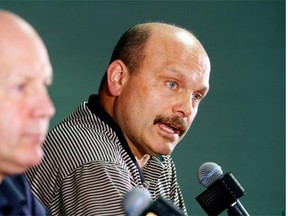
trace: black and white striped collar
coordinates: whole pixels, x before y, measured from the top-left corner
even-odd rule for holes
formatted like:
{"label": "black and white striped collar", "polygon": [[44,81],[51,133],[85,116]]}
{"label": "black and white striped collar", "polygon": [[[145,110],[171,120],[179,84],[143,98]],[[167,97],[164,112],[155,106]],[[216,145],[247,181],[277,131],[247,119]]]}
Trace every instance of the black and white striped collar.
{"label": "black and white striped collar", "polygon": [[[112,128],[116,133],[123,147],[130,157],[134,163],[137,167],[139,171],[141,178],[142,182],[144,182],[144,177],[142,171],[139,166],[137,161],[130,148],[127,142],[121,129],[117,123],[115,121],[98,102],[98,95],[93,94],[89,96],[88,103],[88,107],[92,113],[93,113],[98,116],[98,117]],[[159,156],[154,159],[155,160],[159,162],[159,166],[164,160],[165,159],[161,156]]]}
{"label": "black and white striped collar", "polygon": [[139,172],[141,178],[142,184],[144,181],[144,177],[141,169],[140,168],[138,163],[129,146],[120,127],[119,126],[115,121],[98,102],[98,95],[93,94],[89,96],[88,103],[88,107],[92,113],[93,113],[103,121],[110,126],[117,135],[119,139],[122,146],[128,154],[131,159],[136,166]]}

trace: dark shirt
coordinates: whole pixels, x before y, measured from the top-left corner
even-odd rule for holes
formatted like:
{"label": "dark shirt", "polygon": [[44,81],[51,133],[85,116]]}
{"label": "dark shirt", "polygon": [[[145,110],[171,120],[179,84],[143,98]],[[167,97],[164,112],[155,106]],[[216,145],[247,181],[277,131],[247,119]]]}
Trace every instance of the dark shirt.
{"label": "dark shirt", "polygon": [[38,215],[47,215],[45,208],[41,205],[39,201],[34,197],[26,180],[23,175],[16,175],[14,176],[5,177],[0,185],[0,215],[22,216],[23,215],[27,216]]}

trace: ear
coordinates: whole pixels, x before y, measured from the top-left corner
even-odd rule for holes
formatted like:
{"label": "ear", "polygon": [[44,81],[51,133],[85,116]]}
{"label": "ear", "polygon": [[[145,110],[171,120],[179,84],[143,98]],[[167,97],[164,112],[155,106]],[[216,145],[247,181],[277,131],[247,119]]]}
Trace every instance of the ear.
{"label": "ear", "polygon": [[120,60],[114,60],[109,66],[107,70],[107,81],[108,89],[109,93],[113,96],[118,96],[120,93],[127,77],[128,75],[128,70],[125,64]]}

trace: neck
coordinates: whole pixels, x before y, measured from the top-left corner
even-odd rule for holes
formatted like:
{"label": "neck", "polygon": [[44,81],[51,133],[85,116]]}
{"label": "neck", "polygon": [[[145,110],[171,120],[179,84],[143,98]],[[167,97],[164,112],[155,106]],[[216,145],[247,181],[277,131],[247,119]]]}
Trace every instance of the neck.
{"label": "neck", "polygon": [[144,167],[148,161],[150,157],[150,155],[140,151],[139,149],[135,147],[135,145],[130,142],[129,141],[125,135],[124,135],[126,139],[130,149],[136,159],[136,160],[138,163],[138,164],[142,171]]}
{"label": "neck", "polygon": [[98,100],[98,102],[111,117],[114,118],[113,113],[113,107],[114,101],[114,97],[112,97],[108,94],[106,89],[99,91]]}
{"label": "neck", "polygon": [[5,176],[1,174],[0,175],[0,184],[1,184]]}
{"label": "neck", "polygon": [[[112,118],[116,121],[113,114],[113,107],[115,98],[114,97],[110,97],[108,93],[107,94],[107,89],[102,89],[98,97],[98,102]],[[126,135],[124,133],[124,136],[131,150],[137,161],[139,166],[141,169],[142,170],[148,161],[150,157],[150,155],[146,154],[144,154],[136,148],[134,144],[131,143]]]}
{"label": "neck", "polygon": [[147,163],[150,157],[150,155],[146,154],[148,155],[145,155],[139,158],[136,156],[135,157],[137,161],[139,166],[141,169],[142,171],[144,167]]}

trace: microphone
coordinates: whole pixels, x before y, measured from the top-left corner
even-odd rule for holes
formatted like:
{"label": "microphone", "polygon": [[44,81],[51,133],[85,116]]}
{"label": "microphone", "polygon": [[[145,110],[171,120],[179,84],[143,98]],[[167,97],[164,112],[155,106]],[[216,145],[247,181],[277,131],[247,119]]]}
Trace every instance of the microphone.
{"label": "microphone", "polygon": [[223,171],[219,165],[213,162],[206,162],[199,167],[198,172],[198,179],[201,184],[208,188],[197,197],[196,199],[200,205],[208,215],[218,215],[226,209],[229,216],[249,216],[249,214],[243,206],[238,199],[246,193],[246,191],[231,172],[227,173],[223,176]]}
{"label": "microphone", "polygon": [[155,215],[162,216],[172,215],[177,216],[184,216],[185,214],[171,202],[167,200],[162,197],[160,197],[154,201],[153,202],[150,193],[146,190],[138,188],[137,188],[128,192],[124,197],[123,201],[123,205],[125,212],[127,216],[157,216]]}

